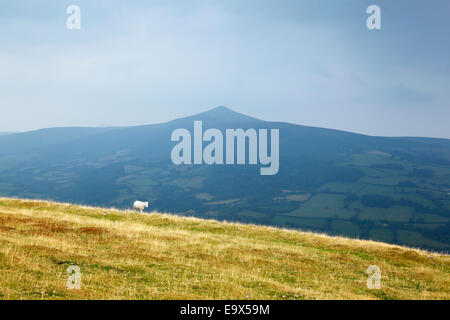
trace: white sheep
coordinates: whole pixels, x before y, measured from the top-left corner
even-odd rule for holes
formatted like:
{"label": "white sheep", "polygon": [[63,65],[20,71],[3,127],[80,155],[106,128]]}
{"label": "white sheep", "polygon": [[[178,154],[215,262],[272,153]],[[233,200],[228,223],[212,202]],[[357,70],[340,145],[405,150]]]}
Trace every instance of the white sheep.
{"label": "white sheep", "polygon": [[140,210],[140,213],[143,214],[143,210],[148,207],[148,202],[135,201],[133,205],[134,210]]}

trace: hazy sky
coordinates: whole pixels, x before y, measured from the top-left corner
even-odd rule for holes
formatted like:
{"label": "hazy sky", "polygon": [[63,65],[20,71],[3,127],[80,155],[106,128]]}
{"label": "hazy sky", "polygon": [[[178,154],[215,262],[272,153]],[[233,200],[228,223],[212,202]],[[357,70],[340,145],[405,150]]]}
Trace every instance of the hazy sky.
{"label": "hazy sky", "polygon": [[[450,1],[446,0],[369,0],[163,0],[71,0],[35,0],[0,1],[0,131],[21,131],[54,126],[88,126],[131,125],[157,123],[200,112],[219,105],[225,105],[236,111],[260,118],[379,135],[450,137]],[[382,30],[367,30],[366,25],[366,7],[374,3],[381,7]],[[81,30],[68,30],[66,9],[71,3],[81,7]]]}

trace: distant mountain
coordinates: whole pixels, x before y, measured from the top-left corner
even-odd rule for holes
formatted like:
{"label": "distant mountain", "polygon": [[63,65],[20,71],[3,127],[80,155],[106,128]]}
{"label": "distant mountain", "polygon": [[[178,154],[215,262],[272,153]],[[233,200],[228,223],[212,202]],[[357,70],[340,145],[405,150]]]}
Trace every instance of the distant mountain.
{"label": "distant mountain", "polygon": [[[225,107],[219,107],[206,112],[160,124],[118,128],[54,128],[4,136],[0,136],[0,195],[31,198],[39,198],[102,206],[129,207],[134,199],[149,200],[153,209],[186,215],[314,230],[353,237],[378,240],[444,251],[450,249],[450,139],[374,137],[342,131],[260,120],[233,111]],[[175,143],[169,140],[174,129],[186,128],[193,134],[194,120],[203,120],[203,129],[216,128],[223,131],[228,128],[280,129],[280,170],[275,176],[260,176],[259,165],[234,166],[226,165],[196,165],[174,166],[169,156]]]}
{"label": "distant mountain", "polygon": [[17,132],[0,132],[0,136],[4,135],[8,135],[16,133]]}

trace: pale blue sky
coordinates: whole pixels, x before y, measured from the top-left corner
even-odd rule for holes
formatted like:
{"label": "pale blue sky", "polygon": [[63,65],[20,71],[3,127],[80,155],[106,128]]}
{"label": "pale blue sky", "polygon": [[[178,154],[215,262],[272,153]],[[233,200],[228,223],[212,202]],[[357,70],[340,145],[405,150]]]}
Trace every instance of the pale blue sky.
{"label": "pale blue sky", "polygon": [[[224,105],[243,113],[260,118],[378,135],[450,137],[450,0],[414,1],[408,0],[280,0],[180,0],[150,1],[112,0],[30,1],[16,0],[0,2],[0,131],[18,131],[57,126],[116,126],[158,123]],[[372,4],[380,5],[382,12],[382,30],[369,31],[366,27],[366,8]],[[81,30],[71,31],[66,29],[66,9],[71,3],[81,7]]]}

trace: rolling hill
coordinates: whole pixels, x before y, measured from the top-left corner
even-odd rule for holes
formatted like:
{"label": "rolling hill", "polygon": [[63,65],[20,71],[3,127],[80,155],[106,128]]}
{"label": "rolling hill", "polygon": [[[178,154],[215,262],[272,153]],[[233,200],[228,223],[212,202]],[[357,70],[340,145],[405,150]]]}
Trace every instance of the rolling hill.
{"label": "rolling hill", "polygon": [[[130,212],[49,202],[0,198],[0,299],[284,299],[288,300],[313,299],[450,299],[450,257],[446,255],[369,241],[356,240],[261,226],[229,223],[156,213],[141,215]],[[380,289],[369,289],[366,284],[369,276],[366,271],[370,265],[379,266],[381,273]],[[77,266],[81,274],[80,289],[66,289],[69,266]]]}
{"label": "rolling hill", "polygon": [[[87,205],[129,208],[134,200],[151,201],[151,209],[187,216],[260,224],[315,231],[364,239],[370,239],[440,251],[449,251],[450,244],[450,140],[444,139],[400,137],[376,137],[335,130],[303,126],[287,123],[265,121],[241,114],[224,107],[218,107],[206,112],[160,124],[133,127],[107,128],[53,128],[9,135],[0,136],[0,196],[52,200]],[[176,166],[171,163],[170,154],[175,143],[170,141],[172,131],[179,128],[192,130],[194,120],[202,120],[204,129],[249,128],[280,129],[280,170],[276,176],[259,176],[259,166],[220,166],[196,165]]]}

